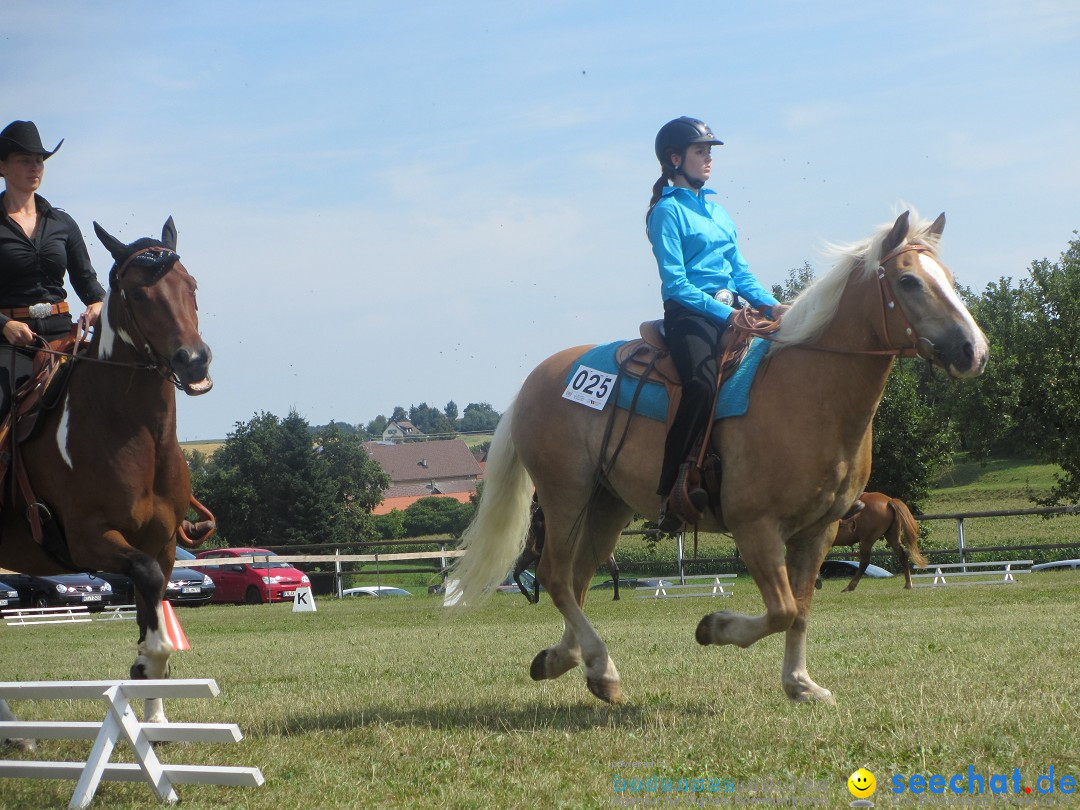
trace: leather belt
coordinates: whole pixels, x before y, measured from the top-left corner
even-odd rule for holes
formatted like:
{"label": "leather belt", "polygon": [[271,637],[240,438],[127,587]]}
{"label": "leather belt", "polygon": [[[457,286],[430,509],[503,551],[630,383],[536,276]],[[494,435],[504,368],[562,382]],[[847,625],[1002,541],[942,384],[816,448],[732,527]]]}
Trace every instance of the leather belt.
{"label": "leather belt", "polygon": [[65,302],[57,303],[42,303],[34,304],[28,307],[0,308],[0,314],[17,319],[37,319],[69,313],[69,305]]}

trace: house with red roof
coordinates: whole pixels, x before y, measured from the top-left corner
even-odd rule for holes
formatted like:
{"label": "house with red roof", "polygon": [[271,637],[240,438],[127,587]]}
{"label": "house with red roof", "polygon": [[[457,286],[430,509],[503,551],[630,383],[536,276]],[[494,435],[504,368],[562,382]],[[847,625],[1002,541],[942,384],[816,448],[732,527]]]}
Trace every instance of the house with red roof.
{"label": "house with red roof", "polygon": [[463,503],[468,502],[482,477],[483,469],[462,439],[394,443],[368,442],[363,445],[370,457],[379,463],[391,479],[391,486],[383,494],[384,501],[372,511],[376,515],[387,514],[394,509],[403,510],[422,497],[439,496],[450,497]]}

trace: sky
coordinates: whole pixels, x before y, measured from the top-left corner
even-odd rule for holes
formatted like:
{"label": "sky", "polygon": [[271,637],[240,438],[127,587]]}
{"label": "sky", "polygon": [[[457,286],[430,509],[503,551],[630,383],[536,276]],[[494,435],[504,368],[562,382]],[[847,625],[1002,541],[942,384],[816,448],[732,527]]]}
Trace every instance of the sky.
{"label": "sky", "polygon": [[978,292],[1001,277],[1024,278],[1032,261],[1059,258],[1080,226],[1080,7],[1074,0],[913,0],[909,2],[777,0],[671,5],[648,2],[430,2],[357,0],[163,3],[4,0],[0,24],[0,119],[35,120],[48,149],[64,137],[64,146],[47,164],[41,195],[76,218],[103,283],[112,260],[93,234],[94,220],[125,242],[153,234],[173,215],[182,262],[198,280],[201,328],[214,353],[211,393],[179,401],[178,434],[182,441],[219,439],[260,412],[362,424],[401,405],[485,402],[504,411],[531,369],[561,348],[634,337],[640,322],[662,316],[657,270],[644,231],[644,214],[659,168],[652,145],[659,126],[682,114],[704,119],[726,144],[715,150],[711,187],[737,223],[741,249],[763,285],[781,283],[806,261],[823,275],[825,243],[858,241],[911,205],[929,218],[947,212],[942,256],[961,284]]}

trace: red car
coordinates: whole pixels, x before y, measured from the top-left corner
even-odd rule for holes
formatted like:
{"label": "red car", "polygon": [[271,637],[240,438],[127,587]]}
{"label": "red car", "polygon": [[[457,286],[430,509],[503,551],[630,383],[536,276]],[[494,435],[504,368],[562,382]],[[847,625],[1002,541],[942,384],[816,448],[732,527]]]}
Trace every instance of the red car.
{"label": "red car", "polygon": [[[289,563],[275,560],[276,554],[265,549],[255,548],[227,548],[210,550],[198,554],[196,559],[205,560],[211,559],[220,560],[219,564],[200,566],[199,570],[205,572],[217,586],[212,601],[255,604],[264,602],[292,601],[297,587],[310,587],[309,577]],[[235,562],[235,557],[268,557],[267,561],[245,562]]]}

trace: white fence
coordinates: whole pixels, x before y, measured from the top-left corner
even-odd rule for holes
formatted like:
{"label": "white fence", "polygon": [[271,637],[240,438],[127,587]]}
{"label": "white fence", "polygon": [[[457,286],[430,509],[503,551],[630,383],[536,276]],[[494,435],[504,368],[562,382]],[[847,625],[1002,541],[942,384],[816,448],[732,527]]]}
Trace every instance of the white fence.
{"label": "white fence", "polygon": [[94,620],[136,619],[136,605],[116,605],[106,606],[96,614],[91,615],[86,605],[73,605],[71,606],[23,608],[11,608],[0,611],[4,621],[9,626],[29,626],[59,623],[86,623]]}
{"label": "white fence", "polygon": [[704,597],[729,596],[733,595],[734,583],[725,581],[736,578],[737,574],[711,574],[709,575],[691,575],[680,577],[680,582],[676,584],[665,579],[659,579],[655,588],[649,588],[653,593],[640,594],[638,598],[651,599],[685,597]]}
{"label": "white fence", "polygon": [[[68,721],[0,721],[0,738],[31,739],[72,739],[95,740],[86,762],[17,760],[0,760],[0,778],[65,779],[78,780],[68,808],[84,808],[89,805],[101,781],[147,782],[161,801],[178,802],[174,784],[209,784],[257,787],[265,780],[258,768],[242,767],[164,764],[157,758],[152,742],[237,742],[243,737],[235,724],[177,723],[141,724],[129,704],[130,700],[162,698],[205,698],[218,696],[221,692],[214,680],[157,680],[38,682],[0,683],[0,700],[93,699],[105,702],[106,713],[103,720],[94,722]],[[133,763],[109,763],[117,742],[129,742],[137,761]]]}
{"label": "white fence", "polygon": [[[937,587],[955,585],[1012,584],[1017,582],[1014,575],[1030,573],[1031,560],[1015,561],[975,562],[945,564],[932,564],[925,566],[915,566],[916,570],[928,572],[911,574],[913,580],[932,578],[932,582],[915,582],[912,587]],[[983,577],[979,580],[965,579],[973,576]]]}

